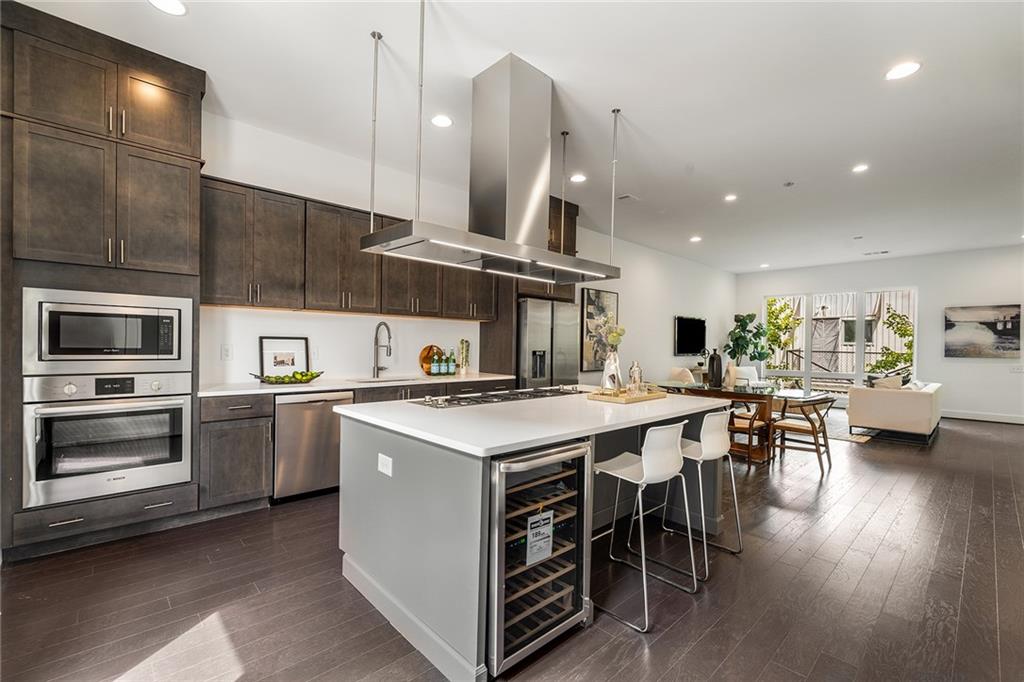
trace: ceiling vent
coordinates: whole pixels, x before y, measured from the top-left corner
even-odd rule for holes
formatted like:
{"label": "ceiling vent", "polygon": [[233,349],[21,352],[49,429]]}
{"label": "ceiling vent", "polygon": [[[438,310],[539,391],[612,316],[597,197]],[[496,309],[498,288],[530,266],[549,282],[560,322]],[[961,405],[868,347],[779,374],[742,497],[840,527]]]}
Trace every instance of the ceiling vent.
{"label": "ceiling vent", "polygon": [[624,193],[616,196],[616,200],[628,203],[636,203],[640,202],[640,198],[633,194],[629,193]]}

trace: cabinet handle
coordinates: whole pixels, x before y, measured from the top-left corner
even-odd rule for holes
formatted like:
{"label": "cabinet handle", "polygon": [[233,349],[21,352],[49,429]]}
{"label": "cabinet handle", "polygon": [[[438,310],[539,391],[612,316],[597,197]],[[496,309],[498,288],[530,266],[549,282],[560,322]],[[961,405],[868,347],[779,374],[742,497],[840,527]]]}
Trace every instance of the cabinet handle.
{"label": "cabinet handle", "polygon": [[113,263],[113,242],[112,238],[108,238],[108,250],[107,257],[108,263]]}
{"label": "cabinet handle", "polygon": [[165,501],[165,502],[149,504],[143,507],[144,510],[149,510],[173,505],[175,503],[172,501]]}
{"label": "cabinet handle", "polygon": [[416,298],[416,313],[419,313],[420,311],[420,300],[417,296]]}
{"label": "cabinet handle", "polygon": [[54,522],[48,524],[49,528],[57,527],[79,523],[85,521],[84,517],[75,517],[77,518],[68,519]]}
{"label": "cabinet handle", "polygon": [[245,405],[229,406],[226,409],[230,411],[247,409],[252,409],[253,406],[250,403]]}
{"label": "cabinet handle", "polygon": [[111,105],[108,109],[108,128],[109,132],[113,132],[113,108]]}
{"label": "cabinet handle", "polygon": [[271,425],[268,421],[265,425],[266,439],[268,443],[272,443],[272,436]]}
{"label": "cabinet handle", "polygon": [[256,302],[259,303],[261,302],[261,283],[257,283],[256,286]]}
{"label": "cabinet handle", "polygon": [[120,248],[120,263],[123,264],[125,263],[125,239],[119,240]]}
{"label": "cabinet handle", "polygon": [[121,134],[122,136],[126,135],[126,110],[122,108],[121,117]]}
{"label": "cabinet handle", "polygon": [[253,300],[253,284],[251,281],[248,285],[248,297],[247,302],[252,304]]}

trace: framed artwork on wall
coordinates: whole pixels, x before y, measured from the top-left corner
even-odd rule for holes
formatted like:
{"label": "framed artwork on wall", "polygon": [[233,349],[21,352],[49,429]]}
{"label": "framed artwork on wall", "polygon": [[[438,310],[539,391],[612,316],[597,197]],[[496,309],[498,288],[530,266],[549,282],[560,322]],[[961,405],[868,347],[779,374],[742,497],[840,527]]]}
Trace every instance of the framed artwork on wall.
{"label": "framed artwork on wall", "polygon": [[581,294],[581,338],[580,371],[586,372],[603,370],[608,348],[596,336],[593,331],[598,319],[607,314],[618,320],[618,293],[595,289],[583,288]]}
{"label": "framed artwork on wall", "polygon": [[260,374],[264,376],[279,376],[290,375],[295,371],[304,372],[309,371],[309,346],[308,337],[278,337],[260,336],[259,340],[260,352]]}
{"label": "framed artwork on wall", "polygon": [[1019,303],[1008,305],[945,307],[944,354],[946,358],[993,358],[1016,359],[1021,357],[1021,315],[1022,307]]}

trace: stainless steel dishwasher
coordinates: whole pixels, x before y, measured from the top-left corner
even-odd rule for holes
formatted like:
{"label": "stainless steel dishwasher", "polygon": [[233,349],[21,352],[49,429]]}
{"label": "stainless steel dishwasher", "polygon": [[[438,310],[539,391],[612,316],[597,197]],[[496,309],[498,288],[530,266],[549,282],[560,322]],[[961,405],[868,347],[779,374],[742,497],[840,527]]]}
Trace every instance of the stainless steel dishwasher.
{"label": "stainless steel dishwasher", "polygon": [[280,498],[340,486],[340,416],[331,411],[334,406],[353,403],[353,392],[326,392],[321,393],[287,394],[275,396],[275,425],[273,498]]}

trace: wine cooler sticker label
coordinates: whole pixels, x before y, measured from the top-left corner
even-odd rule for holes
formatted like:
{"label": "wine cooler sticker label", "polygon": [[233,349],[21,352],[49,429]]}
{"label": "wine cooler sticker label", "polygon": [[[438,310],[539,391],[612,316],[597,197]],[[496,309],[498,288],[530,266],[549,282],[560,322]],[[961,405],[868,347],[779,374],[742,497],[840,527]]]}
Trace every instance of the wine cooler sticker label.
{"label": "wine cooler sticker label", "polygon": [[552,553],[553,511],[548,511],[528,517],[526,563],[527,567],[549,557]]}

